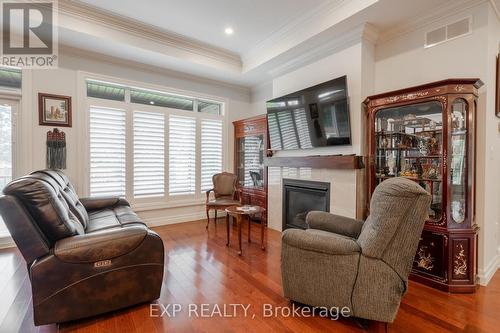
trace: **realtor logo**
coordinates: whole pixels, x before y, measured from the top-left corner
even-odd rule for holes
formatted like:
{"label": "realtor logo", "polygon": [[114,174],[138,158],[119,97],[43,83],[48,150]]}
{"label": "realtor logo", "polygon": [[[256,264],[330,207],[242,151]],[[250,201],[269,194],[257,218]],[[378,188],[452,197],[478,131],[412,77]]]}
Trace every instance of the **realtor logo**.
{"label": "realtor logo", "polygon": [[1,65],[35,68],[57,68],[57,27],[56,23],[57,13],[56,9],[57,3],[55,0],[47,0],[45,1],[2,1],[1,5],[2,13],[2,40]]}

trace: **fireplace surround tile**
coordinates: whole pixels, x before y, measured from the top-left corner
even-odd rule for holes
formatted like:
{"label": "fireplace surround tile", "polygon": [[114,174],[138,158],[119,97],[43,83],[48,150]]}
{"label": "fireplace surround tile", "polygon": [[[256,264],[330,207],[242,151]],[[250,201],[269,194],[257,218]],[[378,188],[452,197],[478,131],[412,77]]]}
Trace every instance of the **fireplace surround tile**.
{"label": "fireplace surround tile", "polygon": [[355,218],[357,206],[356,201],[358,196],[357,191],[360,180],[360,170],[344,170],[326,169],[304,168],[280,167],[269,167],[268,172],[268,227],[282,232],[282,185],[283,178],[310,180],[330,183],[330,211],[335,214]]}

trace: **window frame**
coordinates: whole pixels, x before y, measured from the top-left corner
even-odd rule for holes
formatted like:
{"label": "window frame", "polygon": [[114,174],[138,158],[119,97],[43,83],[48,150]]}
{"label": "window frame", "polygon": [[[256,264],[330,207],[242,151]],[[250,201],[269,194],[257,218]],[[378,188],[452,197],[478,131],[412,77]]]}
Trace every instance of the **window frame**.
{"label": "window frame", "polygon": [[[12,180],[19,176],[20,164],[21,166],[20,159],[21,154],[20,149],[21,149],[20,138],[20,114],[22,106],[21,94],[19,89],[8,89],[0,88],[0,101],[7,101],[11,103],[12,111],[12,127],[11,131],[12,149],[11,147],[12,155]],[[0,249],[6,247],[13,245],[13,240],[10,234],[0,234]]]}
{"label": "window frame", "polygon": [[[85,196],[89,196],[90,190],[90,114],[90,106],[124,109],[126,113],[126,198],[136,211],[142,211],[158,209],[183,207],[203,204],[205,200],[205,194],[201,192],[201,119],[212,119],[222,121],[222,170],[226,170],[228,163],[228,114],[227,110],[228,100],[224,98],[171,88],[127,80],[79,71],[78,75],[79,91],[78,95],[82,112],[84,126],[82,139],[84,143],[81,147],[85,162],[80,173],[83,177],[82,192]],[[165,192],[163,196],[142,197],[134,198],[133,193],[133,115],[134,111],[150,112],[164,114],[165,118],[165,152],[164,156],[165,162],[164,174],[165,180]],[[169,140],[169,115],[175,115],[196,118],[196,180],[195,193],[188,195],[169,195]],[[86,86],[86,80],[104,81],[133,88],[137,88],[190,97],[207,101],[212,101],[221,104],[221,116],[208,113],[197,112],[197,103],[194,104],[193,111],[189,111],[159,106],[134,103],[130,102],[130,90],[126,88],[125,101],[109,100],[91,97],[87,97]]]}

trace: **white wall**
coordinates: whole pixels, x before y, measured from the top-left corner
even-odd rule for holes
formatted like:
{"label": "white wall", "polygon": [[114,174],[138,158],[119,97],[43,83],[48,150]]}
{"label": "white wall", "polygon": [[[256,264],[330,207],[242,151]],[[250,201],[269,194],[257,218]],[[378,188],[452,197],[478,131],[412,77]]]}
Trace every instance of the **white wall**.
{"label": "white wall", "polygon": [[[495,80],[494,58],[498,52],[499,31],[497,19],[489,3],[485,2],[455,15],[443,18],[438,21],[389,41],[377,44],[376,49],[375,78],[375,92],[378,93],[444,79],[466,77],[479,78],[484,81],[485,86],[479,90],[477,134],[477,184],[476,221],[480,227],[479,236],[479,274],[484,284],[496,270],[498,257],[497,250],[499,242],[498,234],[500,217],[499,209],[500,181],[498,171],[500,167],[498,155],[500,151],[499,138],[497,126],[499,122],[494,116],[494,100]],[[472,17],[472,34],[429,48],[424,49],[425,33],[438,27],[468,17]]]}
{"label": "white wall", "polygon": [[496,238],[496,249],[492,249],[493,259],[488,262],[486,260],[483,270],[488,279],[492,275],[496,268],[500,267],[500,175],[498,171],[500,170],[500,119],[494,116],[495,102],[495,87],[500,90],[500,87],[496,87],[496,60],[498,55],[500,55],[500,19],[490,7],[488,21],[489,25],[488,44],[488,51],[486,61],[488,74],[485,82],[488,88],[488,95],[486,119],[486,139],[487,155],[485,163],[486,174],[485,189],[485,221],[491,221],[491,225],[496,224],[496,230],[491,238],[491,244]]}
{"label": "white wall", "polygon": [[[278,155],[302,156],[307,155],[348,153],[365,154],[364,119],[361,104],[364,98],[372,94],[394,90],[449,78],[480,78],[486,85],[479,90],[477,153],[477,184],[476,221],[480,227],[479,236],[479,273],[482,283],[487,283],[500,263],[500,173],[500,148],[499,119],[494,116],[495,66],[495,58],[499,51],[500,35],[500,22],[489,2],[484,2],[426,24],[420,23],[418,27],[390,40],[373,44],[365,40],[313,63],[276,78],[272,82],[272,97],[276,97],[347,74],[350,100],[353,147],[333,147],[309,150],[279,152]],[[426,49],[424,47],[426,32],[466,17],[472,17],[472,34]],[[265,113],[264,100],[271,94],[269,85],[262,85],[252,93],[252,107],[261,113]],[[269,196],[278,201],[278,188],[281,184],[270,178]],[[358,183],[358,195],[363,193],[363,175],[359,174],[354,182]],[[354,194],[347,190],[346,196],[355,199]],[[274,170],[270,177],[278,177],[278,170]],[[272,213],[270,208],[270,217],[279,215]]]}
{"label": "white wall", "polygon": [[[53,128],[38,125],[38,105],[37,96],[39,92],[71,96],[73,107],[73,127],[62,129],[66,133],[67,147],[67,173],[80,195],[87,195],[84,184],[88,181],[83,167],[89,162],[83,158],[87,137],[84,125],[86,121],[81,108],[82,102],[79,98],[78,88],[83,85],[77,81],[81,78],[78,71],[81,71],[149,84],[205,95],[214,96],[226,101],[227,122],[226,163],[226,170],[233,171],[233,151],[234,133],[232,121],[252,116],[250,105],[250,90],[213,81],[160,70],[155,68],[114,59],[101,57],[95,54],[78,54],[73,50],[66,50],[59,53],[59,68],[43,70],[24,70],[23,75],[22,106],[21,115],[22,129],[21,138],[30,142],[24,149],[22,153],[25,157],[20,166],[19,174],[24,174],[33,170],[45,168],[46,148],[45,144],[47,131]],[[141,217],[151,224],[159,224],[181,222],[205,217],[204,205],[201,201],[197,206],[180,207],[140,212]]]}
{"label": "white wall", "polygon": [[[363,85],[361,78],[364,59],[362,53],[366,43],[359,35],[359,40],[351,45],[331,55],[274,79],[272,83],[272,97],[277,97],[342,76],[347,74],[348,93],[349,97],[352,145],[348,146],[326,147],[303,150],[280,151],[275,153],[275,156],[305,156],[310,155],[353,154],[364,155],[364,145],[362,133],[364,129],[364,120],[362,107]],[[361,172],[352,170],[344,170],[296,168],[292,164],[288,167],[278,168],[270,168],[268,175],[268,213],[269,227],[281,231],[282,227],[281,201],[282,197],[282,178],[304,179],[327,182],[331,183],[330,206],[330,212],[345,216],[354,217],[359,215],[357,204],[363,201],[357,196],[365,190],[359,186]],[[256,99],[253,104],[262,105],[262,100]],[[267,96],[261,92],[253,96]]]}

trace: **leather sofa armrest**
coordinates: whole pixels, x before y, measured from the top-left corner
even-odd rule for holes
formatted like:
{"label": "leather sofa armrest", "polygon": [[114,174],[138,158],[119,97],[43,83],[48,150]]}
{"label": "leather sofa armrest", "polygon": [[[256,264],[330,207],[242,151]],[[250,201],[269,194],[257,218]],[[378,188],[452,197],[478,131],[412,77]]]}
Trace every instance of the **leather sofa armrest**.
{"label": "leather sofa armrest", "polygon": [[97,210],[119,206],[130,206],[127,200],[121,197],[96,197],[90,198],[80,198],[80,201],[87,211],[92,211]]}
{"label": "leather sofa armrest", "polygon": [[283,232],[282,238],[282,242],[287,245],[306,250],[334,255],[344,255],[360,253],[361,249],[354,239],[319,230],[310,230],[288,229]]}
{"label": "leather sofa armrest", "polygon": [[147,226],[129,226],[125,228],[117,228],[98,231],[87,234],[74,236],[65,238],[56,242],[54,248],[54,255],[61,261],[72,263],[90,263],[115,258],[126,254],[132,251],[140,245],[148,234]]}
{"label": "leather sofa armrest", "polygon": [[310,228],[317,229],[333,233],[338,234],[357,239],[362,229],[363,221],[341,216],[325,212],[319,211],[312,211],[307,214],[306,218],[306,222]]}

